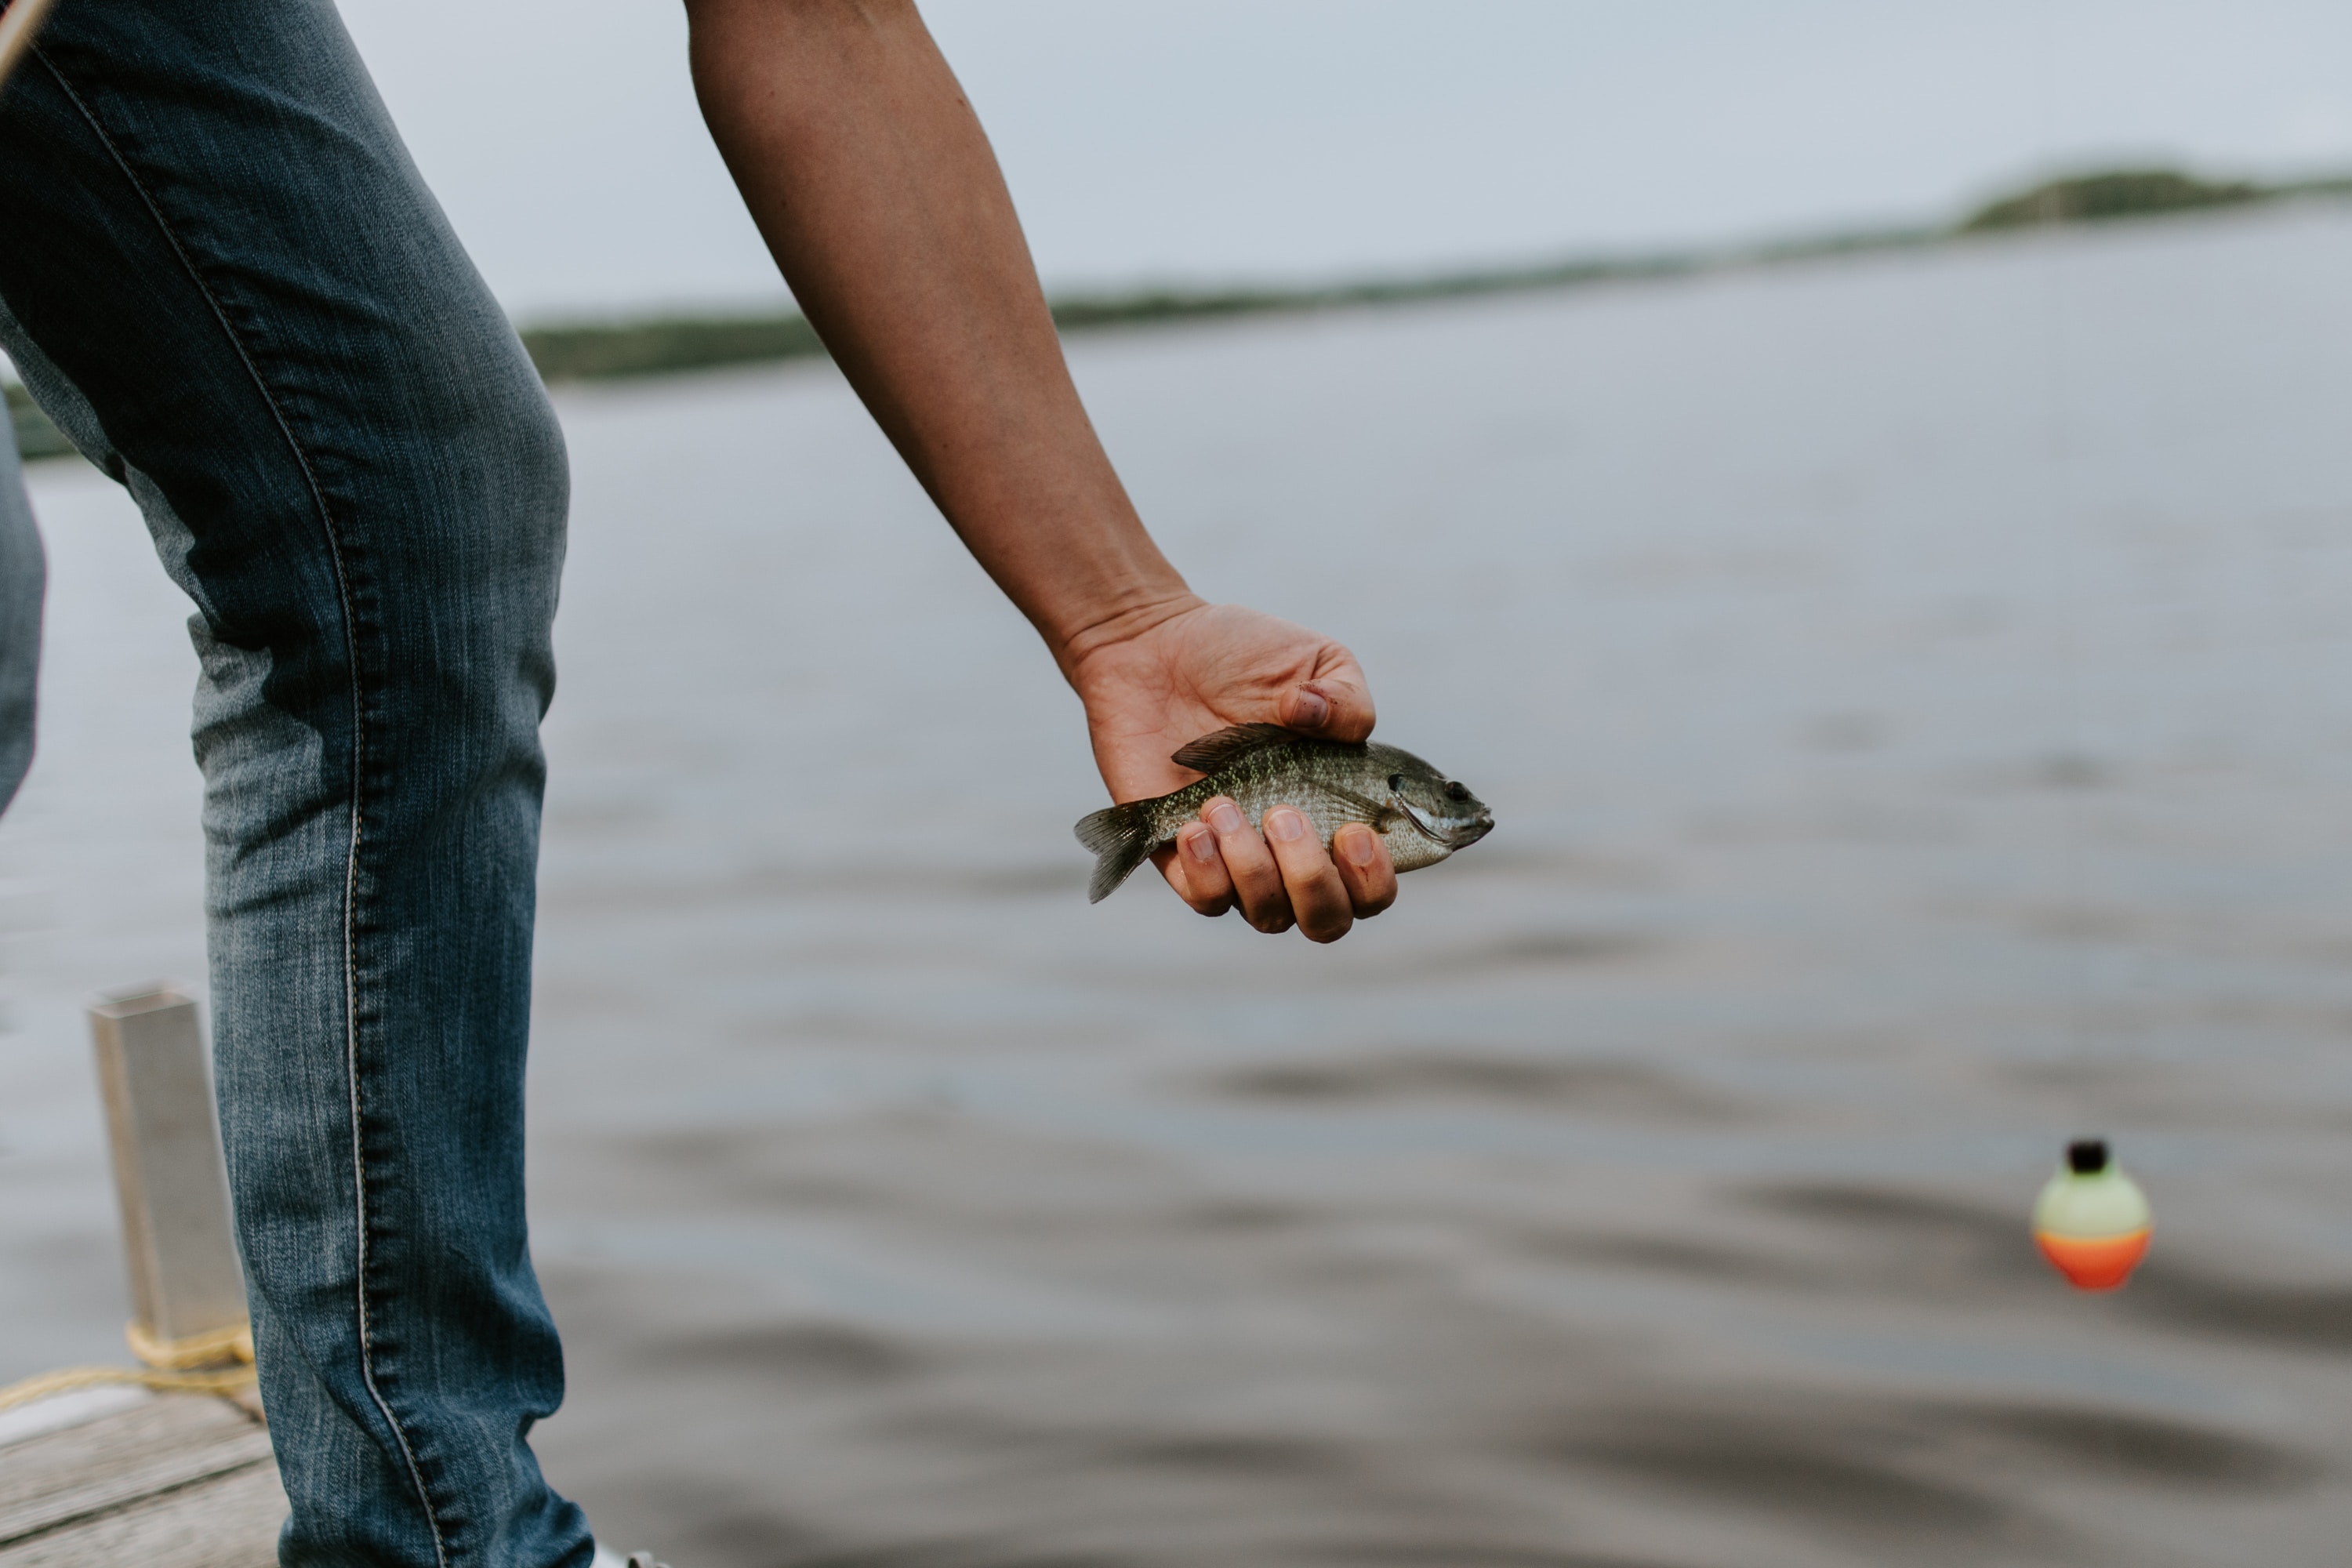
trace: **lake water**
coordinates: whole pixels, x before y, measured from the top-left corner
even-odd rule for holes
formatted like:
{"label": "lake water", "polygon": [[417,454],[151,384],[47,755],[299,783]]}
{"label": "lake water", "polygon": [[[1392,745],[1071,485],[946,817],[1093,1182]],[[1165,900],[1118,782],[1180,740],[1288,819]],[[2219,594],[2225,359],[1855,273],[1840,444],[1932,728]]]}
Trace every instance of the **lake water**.
{"label": "lake water", "polygon": [[[1571,292],[1081,338],[1077,374],[1147,516],[1199,588],[1325,626],[1362,655],[1390,737],[1470,781],[1501,826],[1332,950],[1197,919],[1144,882],[1092,909],[1070,823],[1099,803],[1074,703],[1029,634],[956,548],[829,367],[808,365],[563,394],[579,480],[551,748],[532,1137],[537,1254],[569,1346],[572,1394],[540,1447],[609,1539],[693,1568],[1759,1567],[1859,1564],[2340,1564],[2352,1531],[2352,212],[2321,206]],[[185,616],[123,500],[85,468],[48,464],[34,481],[56,562],[45,751],[0,839],[0,1377],[119,1352],[123,1291],[79,1003],[104,985],[202,974]],[[2120,1296],[2072,1296],[2031,1251],[2026,1210],[2071,1133],[2108,1134],[2158,1206],[2152,1259]]]}

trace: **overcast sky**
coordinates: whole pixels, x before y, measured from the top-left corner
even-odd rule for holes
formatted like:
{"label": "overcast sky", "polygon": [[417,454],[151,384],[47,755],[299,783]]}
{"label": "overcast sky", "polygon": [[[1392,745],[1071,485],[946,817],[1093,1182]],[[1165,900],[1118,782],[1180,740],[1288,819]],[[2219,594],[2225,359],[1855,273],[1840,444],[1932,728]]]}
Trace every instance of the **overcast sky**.
{"label": "overcast sky", "polygon": [[[1329,278],[1937,217],[2045,167],[2156,160],[2263,174],[2352,167],[2352,5],[2296,0],[1491,0],[1406,5],[1380,0],[935,0],[924,9],[995,140],[1044,273],[1054,286]],[[775,301],[782,292],[699,125],[684,67],[684,16],[676,0],[343,0],[343,10],[422,165],[500,297],[522,319]]]}

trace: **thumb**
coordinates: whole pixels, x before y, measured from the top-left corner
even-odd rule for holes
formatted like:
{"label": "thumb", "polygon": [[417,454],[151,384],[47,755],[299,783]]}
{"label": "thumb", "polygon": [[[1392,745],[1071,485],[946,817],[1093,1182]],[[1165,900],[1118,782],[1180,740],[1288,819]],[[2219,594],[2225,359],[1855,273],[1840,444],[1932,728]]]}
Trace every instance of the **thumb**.
{"label": "thumb", "polygon": [[1298,685],[1285,699],[1280,722],[1291,730],[1344,742],[1357,742],[1367,739],[1374,728],[1375,713],[1370,694],[1363,687],[1353,682],[1327,677]]}

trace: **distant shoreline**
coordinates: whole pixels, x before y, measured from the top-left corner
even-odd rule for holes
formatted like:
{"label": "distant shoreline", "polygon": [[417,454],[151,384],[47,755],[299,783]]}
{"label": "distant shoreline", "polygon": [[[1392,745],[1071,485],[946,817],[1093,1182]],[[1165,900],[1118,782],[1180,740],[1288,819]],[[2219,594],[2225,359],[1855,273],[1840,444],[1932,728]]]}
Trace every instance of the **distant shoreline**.
{"label": "distant shoreline", "polygon": [[[1848,255],[1925,247],[1972,236],[2032,227],[2146,218],[2312,196],[2352,195],[2352,175],[2268,184],[2206,180],[2170,169],[2111,171],[2053,180],[1988,204],[1956,225],[1847,232],[1740,247],[1627,256],[1580,258],[1539,264],[1288,288],[1190,290],[1169,289],[1068,297],[1052,302],[1054,320],[1065,333],[1104,328],[1381,305],[1664,278]],[[826,352],[813,327],[797,312],[766,316],[667,318],[526,326],[520,336],[550,384],[641,377],[822,355]]]}
{"label": "distant shoreline", "polygon": [[[2352,196],[2352,175],[2271,184],[2208,180],[2163,168],[2112,171],[2053,180],[1988,204],[1956,225],[1848,232],[1746,246],[1641,255],[1572,258],[1549,263],[1291,288],[1186,290],[1174,288],[1068,297],[1052,302],[1054,320],[1065,334],[1097,329],[1365,307],[1676,277],[1853,255],[1923,248],[1980,235],[2037,227],[2146,219],[2309,197]],[[520,340],[549,384],[649,377],[823,356],[827,352],[812,325],[797,312],[753,316],[683,316],[533,325],[520,328]],[[6,399],[20,452],[27,461],[71,454],[73,449],[17,385],[10,384]]]}

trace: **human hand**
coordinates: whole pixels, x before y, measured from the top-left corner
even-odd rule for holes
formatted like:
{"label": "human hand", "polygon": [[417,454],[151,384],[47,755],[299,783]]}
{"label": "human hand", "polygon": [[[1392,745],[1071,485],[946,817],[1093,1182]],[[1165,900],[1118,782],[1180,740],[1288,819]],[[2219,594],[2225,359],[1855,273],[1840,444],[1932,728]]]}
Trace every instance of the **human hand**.
{"label": "human hand", "polygon": [[[1094,647],[1069,666],[1071,680],[1086,707],[1096,761],[1116,802],[1167,795],[1199,776],[1173,763],[1171,754],[1192,740],[1235,723],[1267,722],[1342,742],[1366,740],[1374,726],[1374,708],[1355,657],[1339,644],[1299,626],[1239,605],[1192,604],[1139,632]],[[1335,835],[1336,864],[1302,813],[1282,805],[1266,812],[1263,837],[1231,799],[1213,798],[1154,860],[1177,894],[1200,913],[1214,917],[1236,906],[1257,930],[1277,933],[1296,924],[1309,940],[1327,943],[1394,902],[1397,881],[1383,842],[1369,826],[1350,825]]]}

